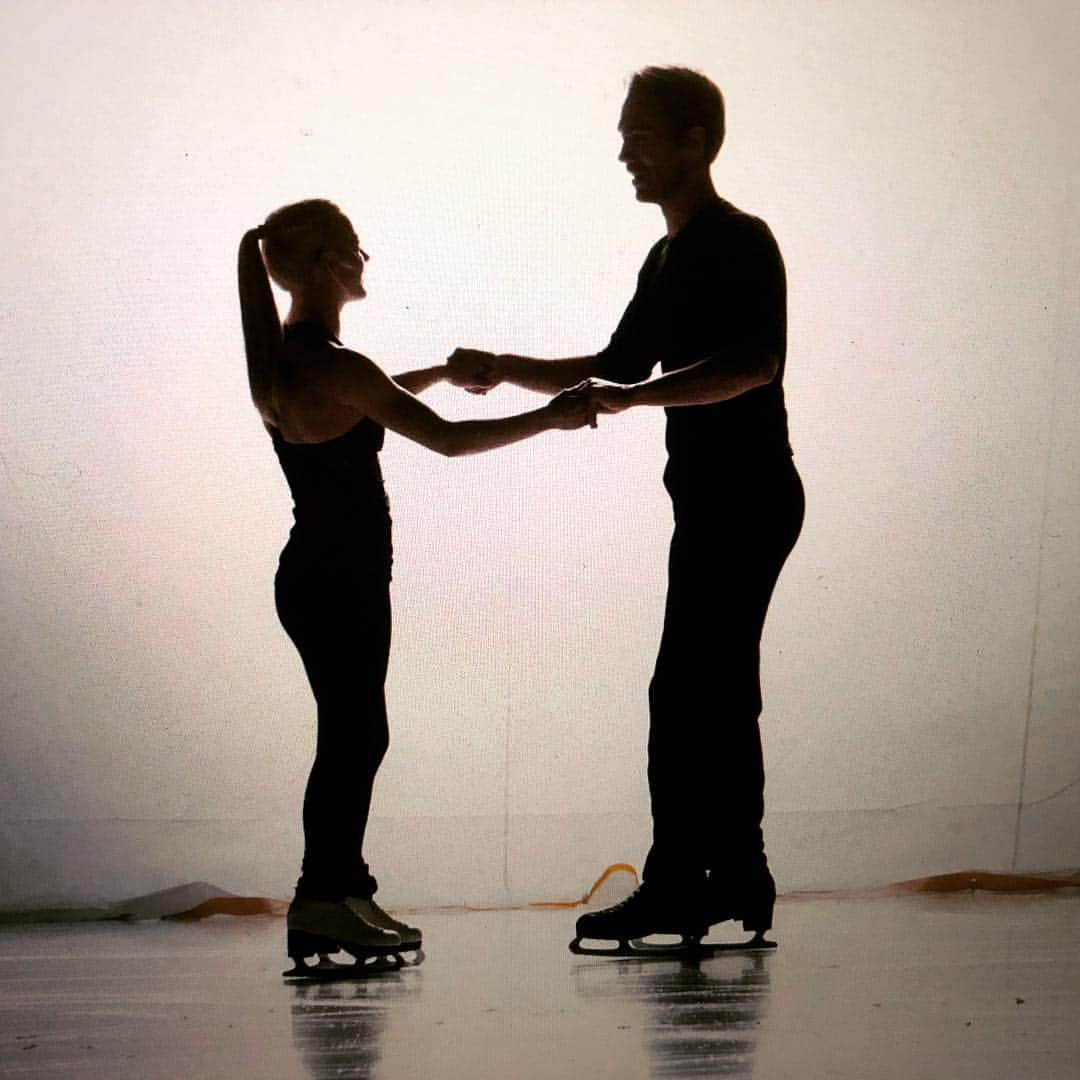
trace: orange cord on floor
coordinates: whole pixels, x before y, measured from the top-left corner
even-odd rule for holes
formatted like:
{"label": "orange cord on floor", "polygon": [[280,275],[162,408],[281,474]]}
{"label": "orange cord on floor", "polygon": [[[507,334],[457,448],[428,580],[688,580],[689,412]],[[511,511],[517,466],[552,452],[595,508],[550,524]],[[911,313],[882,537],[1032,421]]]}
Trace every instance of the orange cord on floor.
{"label": "orange cord on floor", "polygon": [[[1030,893],[1049,892],[1080,886],[1080,874],[1011,874],[973,870],[897,882],[879,887],[814,891],[802,890],[785,894],[790,899],[832,898],[837,899],[895,896],[918,893],[947,893],[981,891],[1011,893]],[[171,920],[194,921],[217,915],[284,915],[288,907],[287,901],[262,897],[221,896],[209,899],[186,911],[163,916]],[[568,910],[587,904],[613,875],[624,873],[631,875],[636,888],[640,878],[635,867],[626,863],[616,863],[607,867],[581,898],[561,901],[540,901],[522,904],[498,905],[457,905],[433,908],[427,910],[476,912],[518,910]]]}
{"label": "orange cord on floor", "polygon": [[637,871],[632,865],[624,863],[618,863],[607,867],[581,899],[569,901],[556,901],[536,902],[526,905],[531,909],[569,909],[589,903],[595,894],[611,876],[617,873],[628,873],[633,876],[636,885],[639,879]]}

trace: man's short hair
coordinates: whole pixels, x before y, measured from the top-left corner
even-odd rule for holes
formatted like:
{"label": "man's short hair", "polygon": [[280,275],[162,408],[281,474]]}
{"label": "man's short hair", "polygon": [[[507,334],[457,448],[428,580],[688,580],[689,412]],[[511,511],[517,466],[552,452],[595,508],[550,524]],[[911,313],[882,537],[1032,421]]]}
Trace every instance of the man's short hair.
{"label": "man's short hair", "polygon": [[725,108],[722,93],[714,83],[701,73],[687,68],[668,66],[649,66],[638,71],[632,76],[628,92],[644,94],[656,104],[669,121],[676,132],[682,133],[696,126],[703,127],[706,136],[705,145],[706,160],[709,164],[714,160],[723,142],[725,133]]}

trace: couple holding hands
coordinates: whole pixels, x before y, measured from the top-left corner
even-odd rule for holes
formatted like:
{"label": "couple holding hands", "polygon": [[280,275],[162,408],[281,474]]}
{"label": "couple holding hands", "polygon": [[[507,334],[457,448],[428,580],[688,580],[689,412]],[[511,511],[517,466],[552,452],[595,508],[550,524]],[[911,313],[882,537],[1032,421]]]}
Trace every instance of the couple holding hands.
{"label": "couple holding hands", "polygon": [[[666,408],[668,461],[663,476],[674,510],[664,627],[649,696],[648,776],[654,834],[639,888],[623,903],[579,918],[576,937],[628,942],[661,932],[697,942],[713,924],[733,918],[758,935],[771,927],[775,888],[765,855],[762,831],[764,779],[760,733],[759,642],[773,586],[801,530],[805,500],[788,439],[783,383],[786,342],[786,287],[783,261],[768,226],[717,195],[709,170],[724,138],[724,99],[710,79],[689,69],[649,67],[633,75],[619,119],[621,153],[638,201],[659,205],[667,230],[645,257],[634,294],[607,347],[591,355],[551,360],[459,348],[444,365],[392,376],[338,339],[342,306],[364,297],[364,253],[350,221],[330,201],[308,200],[279,208],[240,241],[238,272],[250,388],[292,493],[295,521],[274,579],[277,611],[304,664],[318,710],[316,751],[303,805],[304,858],[288,918],[288,951],[301,975],[329,967],[325,955],[344,948],[362,965],[421,951],[422,932],[388,915],[375,901],[376,883],[362,853],[374,777],[389,743],[384,691],[390,644],[391,521],[378,458],[386,427],[449,457],[499,448],[548,430],[595,426],[597,415],[645,405]],[[536,410],[497,419],[447,421],[416,396],[443,378],[480,394],[506,381],[554,397]],[[290,293],[291,307],[281,325],[268,278]],[[318,954],[321,968],[307,968],[306,958]]]}

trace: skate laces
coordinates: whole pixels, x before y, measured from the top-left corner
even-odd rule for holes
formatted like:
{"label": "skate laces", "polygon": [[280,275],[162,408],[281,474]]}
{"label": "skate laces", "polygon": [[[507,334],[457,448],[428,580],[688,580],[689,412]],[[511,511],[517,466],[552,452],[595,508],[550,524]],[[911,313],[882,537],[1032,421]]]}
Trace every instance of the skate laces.
{"label": "skate laces", "polygon": [[371,922],[370,916],[379,911],[375,906],[372,900],[368,899],[361,899],[354,897],[346,897],[343,902],[347,909],[356,917],[372,925],[376,925]]}
{"label": "skate laces", "polygon": [[615,904],[609,910],[612,912],[625,912],[633,910],[639,907],[647,907],[651,904],[649,898],[646,894],[645,885],[640,885],[631,894]]}

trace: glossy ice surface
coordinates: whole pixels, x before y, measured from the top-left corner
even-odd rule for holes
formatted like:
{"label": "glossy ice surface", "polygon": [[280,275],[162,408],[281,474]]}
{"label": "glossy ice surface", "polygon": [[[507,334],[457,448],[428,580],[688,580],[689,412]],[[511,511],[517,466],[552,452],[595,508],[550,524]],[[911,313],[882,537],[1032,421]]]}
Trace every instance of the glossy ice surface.
{"label": "glossy ice surface", "polygon": [[1080,1056],[1080,898],[1066,896],[1014,897],[963,894],[867,900],[786,900],[777,905],[777,952],[761,956],[721,955],[693,967],[674,962],[573,957],[567,950],[576,912],[540,911],[409,913],[425,932],[425,964],[362,982],[297,987],[284,984],[284,925],[280,917],[216,918],[197,924],[159,922],[0,929],[0,1076],[135,1078],[412,1078],[528,1080],[539,1078],[737,1077],[878,1080],[945,1077],[990,1080],[1073,1080]]}

